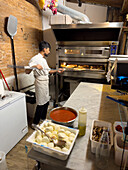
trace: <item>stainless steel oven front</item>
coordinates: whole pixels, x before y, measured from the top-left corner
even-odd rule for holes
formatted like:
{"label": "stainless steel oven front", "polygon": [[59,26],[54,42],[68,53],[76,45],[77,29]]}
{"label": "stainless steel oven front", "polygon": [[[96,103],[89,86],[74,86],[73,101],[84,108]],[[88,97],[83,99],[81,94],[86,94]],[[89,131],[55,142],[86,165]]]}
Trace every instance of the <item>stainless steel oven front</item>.
{"label": "stainless steel oven front", "polygon": [[59,46],[58,50],[57,61],[56,65],[58,68],[60,67],[64,68],[65,72],[61,75],[68,77],[75,77],[99,79],[105,79],[105,77],[107,70],[107,65],[109,56],[109,52],[110,48],[108,47],[78,47],[79,45],[76,47],[68,46],[63,47]]}
{"label": "stainless steel oven front", "polygon": [[[116,52],[118,51],[118,44],[121,32],[121,29],[123,25],[123,23],[119,23],[114,22],[110,23],[106,22],[107,23],[86,24],[82,24],[56,25],[52,25],[51,27],[55,35],[56,41],[56,70],[60,67],[64,68],[65,71],[61,75],[57,74],[56,77],[56,104],[58,101],[58,99],[62,90],[64,86],[64,83],[67,78],[70,79],[81,79],[81,81],[89,79],[93,79],[94,81],[99,80],[106,80],[106,77],[108,65],[108,60],[110,55],[113,51]],[[115,46],[113,46],[112,47],[113,41]],[[114,47],[116,47],[116,50],[114,50]]]}

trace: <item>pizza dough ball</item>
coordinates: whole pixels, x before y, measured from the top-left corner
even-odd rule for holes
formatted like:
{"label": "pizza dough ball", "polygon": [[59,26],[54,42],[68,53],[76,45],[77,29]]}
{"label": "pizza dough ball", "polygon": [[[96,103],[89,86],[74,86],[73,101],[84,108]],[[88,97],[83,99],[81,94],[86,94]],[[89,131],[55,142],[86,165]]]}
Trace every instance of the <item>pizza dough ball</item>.
{"label": "pizza dough ball", "polygon": [[52,132],[53,131],[53,127],[51,126],[47,127],[46,127],[45,131],[47,132],[50,131]]}
{"label": "pizza dough ball", "polygon": [[69,149],[71,145],[71,142],[69,141],[67,142],[66,143],[66,148]]}
{"label": "pizza dough ball", "polygon": [[71,137],[75,138],[75,135],[76,134],[72,133],[68,136]]}
{"label": "pizza dough ball", "polygon": [[50,142],[48,137],[46,136],[45,135],[42,139],[42,143],[43,142],[49,143]]}
{"label": "pizza dough ball", "polygon": [[69,137],[68,140],[72,142],[74,139],[74,137]]}
{"label": "pizza dough ball", "polygon": [[48,126],[48,122],[45,122],[44,125],[44,127],[47,127]]}
{"label": "pizza dough ball", "polygon": [[52,137],[52,134],[49,130],[47,133],[46,131],[46,135],[49,135],[47,136]]}
{"label": "pizza dough ball", "polygon": [[57,131],[53,131],[51,136],[53,139],[57,139],[58,138]]}
{"label": "pizza dough ball", "polygon": [[61,151],[61,148],[57,146],[55,147],[53,148],[59,151]]}
{"label": "pizza dough ball", "polygon": [[58,133],[65,133],[65,130],[64,129],[60,129],[59,131],[58,129]]}
{"label": "pizza dough ball", "polygon": [[54,126],[55,131],[59,131],[60,129],[61,128],[57,125]]}
{"label": "pizza dough ball", "polygon": [[43,135],[42,134],[40,130],[37,130],[35,137]]}
{"label": "pizza dough ball", "polygon": [[57,135],[57,131],[53,131],[52,133],[53,135]]}
{"label": "pizza dough ball", "polygon": [[52,139],[57,139],[57,135],[53,135],[52,133],[52,137],[51,135]]}
{"label": "pizza dough ball", "polygon": [[63,139],[66,138],[66,134],[64,133],[58,133],[58,137],[59,139]]}
{"label": "pizza dough ball", "polygon": [[51,142],[50,143],[49,142],[47,146],[51,148],[55,147],[54,146],[54,144],[55,143]]}
{"label": "pizza dough ball", "polygon": [[38,135],[35,140],[37,143],[41,143],[42,141],[42,136],[40,135]]}
{"label": "pizza dough ball", "polygon": [[39,144],[46,146],[47,147],[48,146],[46,142],[42,142]]}
{"label": "pizza dough ball", "polygon": [[69,141],[68,138],[70,137],[66,136],[63,140],[67,142]]}
{"label": "pizza dough ball", "polygon": [[49,121],[48,126],[53,126],[54,128],[55,124],[51,122],[50,122]]}
{"label": "pizza dough ball", "polygon": [[69,150],[65,147],[63,148],[62,149],[63,152],[67,152]]}
{"label": "pizza dough ball", "polygon": [[65,133],[68,137],[71,133],[71,132],[67,130],[66,132],[65,130]]}

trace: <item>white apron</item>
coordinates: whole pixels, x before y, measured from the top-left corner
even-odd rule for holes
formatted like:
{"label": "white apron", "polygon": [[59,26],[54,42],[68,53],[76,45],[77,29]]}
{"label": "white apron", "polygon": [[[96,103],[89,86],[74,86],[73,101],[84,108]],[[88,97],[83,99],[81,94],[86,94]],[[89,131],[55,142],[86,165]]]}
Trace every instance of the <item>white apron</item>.
{"label": "white apron", "polygon": [[38,105],[42,105],[46,104],[49,100],[49,79],[44,79],[44,77],[43,76],[39,76],[35,78],[35,84],[36,98],[36,104]]}
{"label": "white apron", "polygon": [[32,58],[29,63],[30,68],[31,67],[35,65],[40,64],[42,66],[43,70],[34,70],[35,84],[36,100],[36,104],[38,105],[42,105],[46,104],[49,100],[49,77],[48,77],[50,69],[45,58],[39,53],[33,57]]}

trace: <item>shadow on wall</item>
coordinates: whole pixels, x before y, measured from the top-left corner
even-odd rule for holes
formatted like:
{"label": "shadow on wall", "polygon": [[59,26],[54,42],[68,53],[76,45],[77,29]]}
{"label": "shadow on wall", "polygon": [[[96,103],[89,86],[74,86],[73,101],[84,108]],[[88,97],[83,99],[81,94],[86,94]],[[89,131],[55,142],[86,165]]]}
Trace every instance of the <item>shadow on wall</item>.
{"label": "shadow on wall", "polygon": [[8,18],[10,17],[5,17],[4,22],[4,32],[8,35],[6,36],[10,36],[7,30]]}
{"label": "shadow on wall", "polygon": [[[21,29],[23,35],[23,39],[25,40],[29,40],[27,39],[31,40],[35,40],[35,42],[39,42],[38,43],[43,40],[43,31],[42,30],[30,27],[22,28],[21,26],[20,30]],[[38,44],[37,45],[38,47]]]}
{"label": "shadow on wall", "polygon": [[46,29],[48,30],[44,30],[43,33],[43,40],[44,40],[50,43],[51,47],[51,53],[49,55],[47,60],[49,65],[51,68],[55,68],[56,66],[56,40],[53,32],[52,29]]}

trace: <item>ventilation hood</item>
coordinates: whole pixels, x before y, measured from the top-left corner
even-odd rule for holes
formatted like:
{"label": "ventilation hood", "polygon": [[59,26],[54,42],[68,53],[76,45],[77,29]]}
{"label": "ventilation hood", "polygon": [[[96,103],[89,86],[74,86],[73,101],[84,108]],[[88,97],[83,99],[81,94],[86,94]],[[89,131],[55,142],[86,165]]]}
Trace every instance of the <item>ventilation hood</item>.
{"label": "ventilation hood", "polygon": [[51,25],[51,27],[55,35],[57,41],[118,41],[119,39],[120,34],[122,26],[123,26],[123,22],[103,22],[105,23],[101,23],[79,24],[59,25]]}

